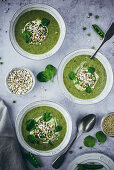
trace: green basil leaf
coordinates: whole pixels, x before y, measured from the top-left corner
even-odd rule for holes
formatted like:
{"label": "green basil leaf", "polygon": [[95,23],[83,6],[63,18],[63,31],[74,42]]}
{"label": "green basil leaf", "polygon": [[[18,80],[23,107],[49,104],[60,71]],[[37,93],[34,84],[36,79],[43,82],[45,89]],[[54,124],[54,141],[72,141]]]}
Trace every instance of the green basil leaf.
{"label": "green basil leaf", "polygon": [[68,75],[71,80],[74,80],[75,78],[75,73],[74,72],[70,72]]}
{"label": "green basil leaf", "polygon": [[39,73],[38,73],[37,77],[38,81],[42,82],[46,82],[50,80],[50,78],[48,74],[44,71],[43,71]]}
{"label": "green basil leaf", "polygon": [[92,92],[92,88],[89,86],[85,88],[87,89],[85,90],[87,93],[91,93]]}
{"label": "green basil leaf", "polygon": [[107,139],[106,135],[101,131],[99,131],[96,133],[96,137],[99,143],[104,143]]}
{"label": "green basil leaf", "polygon": [[42,115],[42,119],[47,122],[50,120],[51,120],[52,117],[50,113],[49,112],[46,112]]}
{"label": "green basil leaf", "polygon": [[96,141],[94,137],[90,136],[87,136],[84,140],[84,145],[87,147],[93,148],[95,144]]}
{"label": "green basil leaf", "polygon": [[50,79],[54,77],[56,75],[57,71],[57,70],[54,66],[49,64],[49,65],[46,66],[45,71],[45,72],[49,75]]}
{"label": "green basil leaf", "polygon": [[92,74],[95,72],[95,68],[93,67],[88,67],[88,72]]}
{"label": "green basil leaf", "polygon": [[29,119],[31,120],[27,120],[26,123],[26,130],[29,131],[33,130],[35,128],[35,124],[38,123],[33,119]]}
{"label": "green basil leaf", "polygon": [[28,135],[27,137],[29,142],[33,144],[39,144],[40,143],[39,139],[35,138],[35,136],[33,135]]}
{"label": "green basil leaf", "polygon": [[50,24],[50,20],[45,18],[43,18],[41,22],[42,25],[44,26],[48,26]]}
{"label": "green basil leaf", "polygon": [[62,130],[62,126],[55,126],[55,128],[54,132],[58,132]]}

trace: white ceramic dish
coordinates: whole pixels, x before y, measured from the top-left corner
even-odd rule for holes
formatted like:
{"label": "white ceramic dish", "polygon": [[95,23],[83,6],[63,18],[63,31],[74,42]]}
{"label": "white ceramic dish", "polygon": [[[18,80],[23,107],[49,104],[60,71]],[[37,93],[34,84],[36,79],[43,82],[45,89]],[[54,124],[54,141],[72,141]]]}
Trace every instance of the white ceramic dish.
{"label": "white ceramic dish", "polygon": [[[32,4],[26,5],[21,8],[18,10],[17,11],[14,15],[12,19],[10,24],[10,28],[9,33],[11,42],[14,48],[17,52],[23,56],[27,57],[27,58],[35,60],[39,60],[47,58],[51,56],[56,52],[58,51],[58,50],[61,46],[65,37],[66,31],[66,29],[64,21],[60,14],[53,8],[47,5],[43,4],[33,3],[35,4]],[[20,47],[16,41],[14,31],[15,33],[15,26],[17,21],[22,14],[28,11],[30,11],[31,10],[42,10],[47,12],[53,16],[57,21],[59,25],[60,29],[60,35],[59,39],[57,43],[49,52],[42,54],[39,55],[31,54],[25,51]]]}
{"label": "white ceramic dish", "polygon": [[58,71],[58,79],[60,87],[62,90],[65,96],[70,100],[75,103],[82,104],[91,104],[99,102],[105,98],[109,93],[112,87],[113,83],[113,74],[112,69],[110,64],[105,56],[98,52],[96,56],[96,57],[103,65],[106,71],[107,75],[107,81],[105,87],[101,93],[100,95],[95,98],[90,99],[86,100],[81,99],[77,98],[70,93],[66,88],[63,81],[63,72],[66,65],[70,60],[76,56],[85,54],[87,55],[91,55],[96,51],[92,49],[81,49],[76,51],[75,51],[71,53],[64,58],[60,64]]}
{"label": "white ceramic dish", "polygon": [[77,167],[78,164],[81,163],[89,163],[91,162],[97,164],[101,164],[105,167],[101,169],[104,170],[114,170],[114,161],[110,158],[107,156],[103,154],[97,153],[86,153],[88,154],[84,154],[80,156],[79,156],[70,163],[67,169],[68,170],[78,170]]}
{"label": "white ceramic dish", "polygon": [[[6,82],[5,80],[7,89],[11,94],[18,96],[22,96],[27,94],[31,92],[33,89],[35,85],[35,77],[32,72],[32,71],[27,68],[23,67],[17,67],[19,68],[14,68],[11,70],[10,71],[6,77]],[[23,69],[28,71],[31,75],[33,80],[32,88],[30,90],[23,94],[22,95],[16,94],[10,91],[8,84],[8,79],[10,72],[12,72],[14,70],[20,70],[18,69]]]}
{"label": "white ceramic dish", "polygon": [[[69,142],[72,132],[72,123],[71,118],[67,111],[61,106],[57,104],[50,101],[37,101],[39,102],[35,102],[28,105],[18,114],[16,120],[15,124],[16,132],[18,139],[21,145],[28,151],[34,154],[44,156],[51,156],[56,154],[63,150],[67,145]],[[62,142],[59,146],[51,150],[47,151],[41,151],[33,148],[26,143],[22,135],[21,128],[22,121],[24,117],[24,116],[27,112],[33,108],[37,107],[39,106],[49,106],[54,108],[60,111],[63,115],[66,121],[67,125],[67,131],[65,137]]]}
{"label": "white ceramic dish", "polygon": [[104,116],[101,121],[101,128],[103,132],[107,135],[111,137],[114,137],[114,135],[110,135],[104,131],[103,126],[102,125],[104,120],[108,115],[113,114],[114,114],[114,112],[113,112],[111,113],[110,113]]}

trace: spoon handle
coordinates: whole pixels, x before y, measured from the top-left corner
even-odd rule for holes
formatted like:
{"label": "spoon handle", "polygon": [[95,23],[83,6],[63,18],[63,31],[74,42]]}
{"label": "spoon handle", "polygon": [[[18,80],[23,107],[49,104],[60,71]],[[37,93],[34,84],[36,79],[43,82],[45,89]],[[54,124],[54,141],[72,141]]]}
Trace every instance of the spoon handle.
{"label": "spoon handle", "polygon": [[99,47],[94,54],[90,57],[91,59],[95,57],[96,54],[104,43],[110,39],[114,34],[114,21],[109,28],[106,33],[103,41]]}
{"label": "spoon handle", "polygon": [[76,136],[75,137],[69,146],[65,152],[64,150],[64,154],[63,152],[52,164],[52,167],[56,169],[58,169],[63,163],[66,157],[66,155],[69,150],[75,141],[76,139],[77,141],[78,137],[82,134],[79,134]]}

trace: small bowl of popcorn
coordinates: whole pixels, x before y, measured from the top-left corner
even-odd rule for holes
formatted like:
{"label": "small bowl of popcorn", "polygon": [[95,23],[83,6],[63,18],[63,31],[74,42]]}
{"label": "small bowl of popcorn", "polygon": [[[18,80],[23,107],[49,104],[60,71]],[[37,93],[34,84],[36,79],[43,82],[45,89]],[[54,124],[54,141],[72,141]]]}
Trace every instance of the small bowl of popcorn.
{"label": "small bowl of popcorn", "polygon": [[24,95],[30,92],[33,88],[35,84],[35,78],[33,74],[29,69],[22,67],[20,68],[13,68],[8,74],[6,78],[6,85],[9,92],[13,94],[21,96],[22,95]]}

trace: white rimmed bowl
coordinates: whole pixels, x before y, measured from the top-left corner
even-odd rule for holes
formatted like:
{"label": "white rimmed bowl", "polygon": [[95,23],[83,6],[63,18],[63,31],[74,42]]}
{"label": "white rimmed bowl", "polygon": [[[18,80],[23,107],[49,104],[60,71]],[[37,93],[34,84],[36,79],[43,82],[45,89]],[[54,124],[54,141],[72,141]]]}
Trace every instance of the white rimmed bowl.
{"label": "white rimmed bowl", "polygon": [[101,121],[101,128],[104,133],[110,137],[114,137],[114,135],[110,135],[104,131],[102,124],[103,124],[104,119],[108,116],[112,114],[114,114],[114,112],[112,112],[108,114],[103,117]]}
{"label": "white rimmed bowl", "polygon": [[[51,156],[56,154],[63,150],[67,145],[69,142],[72,132],[72,123],[71,118],[68,112],[60,105],[50,101],[39,101],[32,103],[26,106],[17,116],[15,124],[16,131],[17,137],[21,145],[28,151],[34,154],[44,156]],[[47,151],[41,151],[34,148],[33,148],[27,144],[22,135],[21,128],[22,122],[25,115],[28,111],[36,107],[38,107],[39,106],[49,106],[54,108],[60,111],[61,113],[64,117],[66,121],[67,125],[67,129],[66,134],[61,144],[57,147],[51,150]]]}
{"label": "white rimmed bowl", "polygon": [[75,103],[82,104],[91,104],[99,102],[105,98],[109,93],[112,87],[113,83],[113,74],[111,66],[109,62],[105,56],[98,52],[96,56],[96,57],[103,65],[106,71],[107,77],[107,81],[105,87],[101,93],[100,95],[95,98],[89,99],[85,99],[87,100],[77,98],[70,93],[66,88],[63,81],[63,72],[66,65],[71,59],[79,55],[90,55],[90,56],[94,54],[95,50],[91,49],[82,49],[75,51],[71,53],[64,58],[60,64],[58,71],[58,80],[60,87],[62,90],[64,95],[70,100]]}
{"label": "white rimmed bowl", "polygon": [[[18,96],[22,96],[27,94],[31,92],[33,89],[35,85],[35,77],[31,70],[27,69],[29,68],[21,67],[17,67],[19,68],[14,68],[10,70],[10,71],[6,77],[6,81],[5,81],[7,89],[11,94]],[[21,70],[19,69],[23,69],[30,73],[32,77],[33,81],[33,83],[31,89],[25,93],[21,95],[17,94],[16,94],[10,91],[12,90],[9,89],[8,82],[8,78],[10,73],[15,70]]]}
{"label": "white rimmed bowl", "polygon": [[[58,51],[58,50],[61,46],[64,40],[66,32],[66,29],[64,21],[60,14],[59,14],[57,10],[56,10],[50,6],[43,4],[33,3],[35,4],[32,4],[26,5],[21,8],[18,10],[17,10],[12,19],[10,23],[10,28],[9,32],[10,40],[14,48],[17,52],[23,56],[28,58],[31,59],[35,60],[39,60],[47,58],[51,56]],[[35,55],[36,54],[31,54],[25,51],[20,47],[16,41],[15,36],[15,26],[17,21],[21,15],[28,11],[30,11],[31,10],[41,10],[47,12],[53,16],[57,21],[59,25],[60,29],[60,35],[59,40],[58,40],[56,45],[48,52],[43,54]]]}

